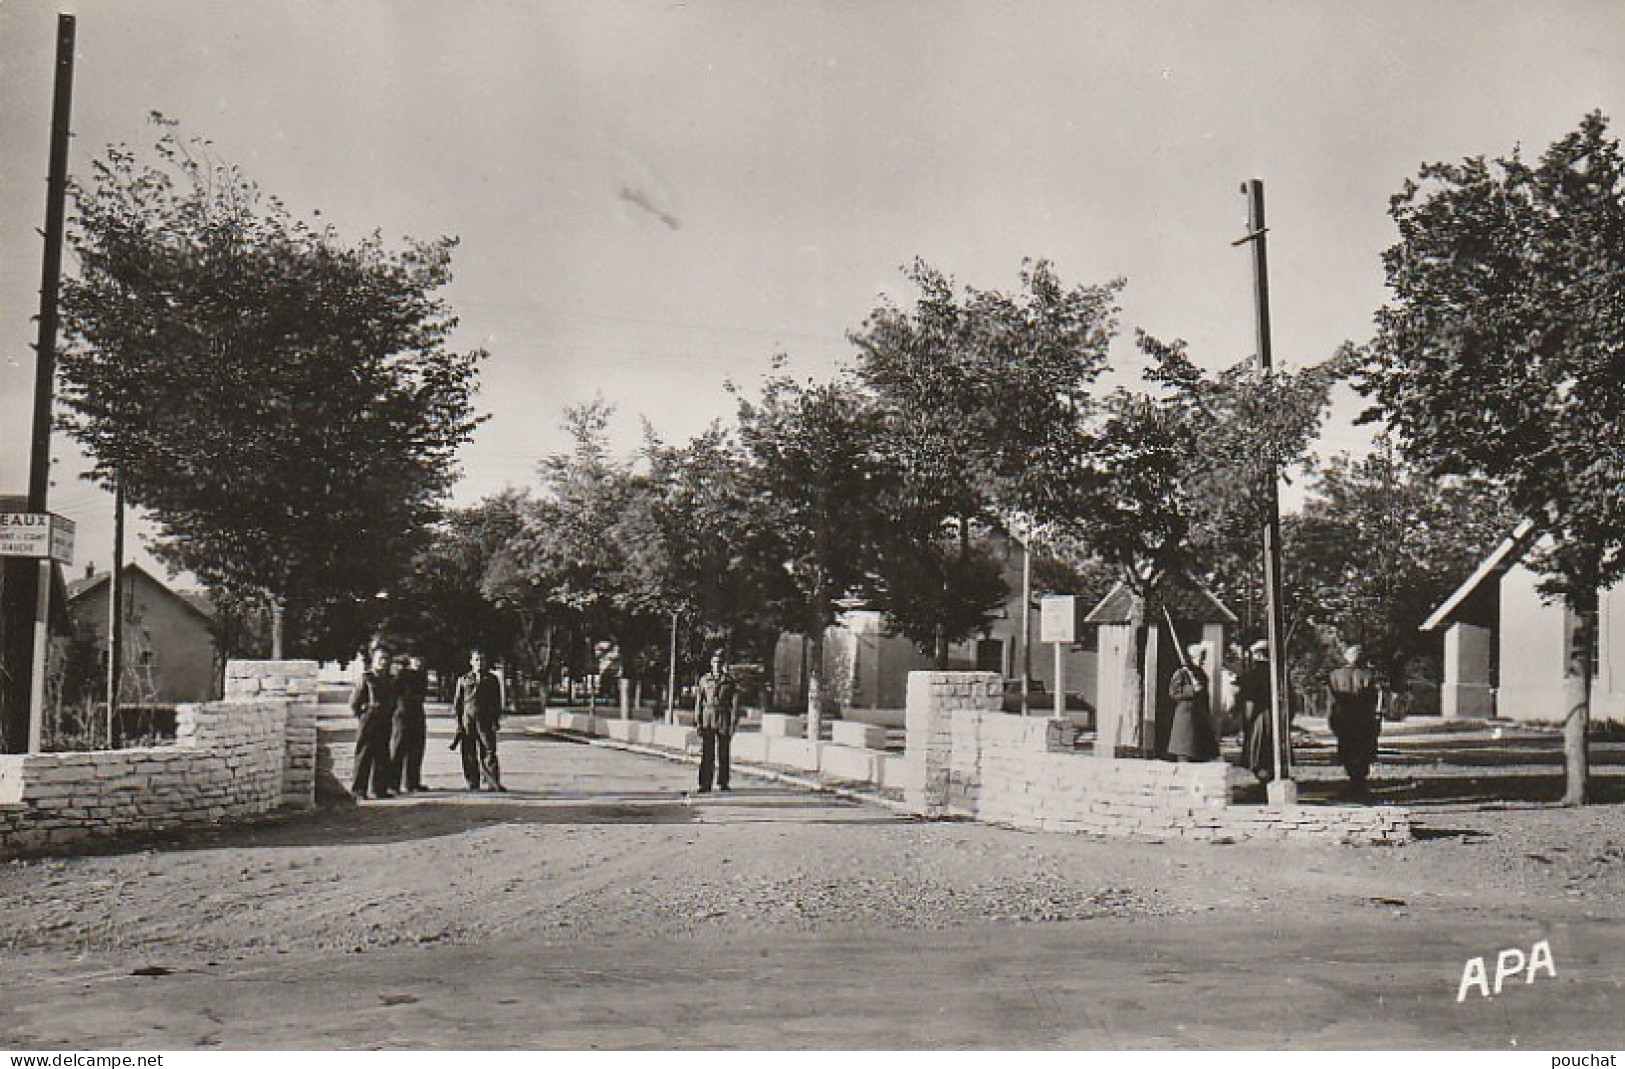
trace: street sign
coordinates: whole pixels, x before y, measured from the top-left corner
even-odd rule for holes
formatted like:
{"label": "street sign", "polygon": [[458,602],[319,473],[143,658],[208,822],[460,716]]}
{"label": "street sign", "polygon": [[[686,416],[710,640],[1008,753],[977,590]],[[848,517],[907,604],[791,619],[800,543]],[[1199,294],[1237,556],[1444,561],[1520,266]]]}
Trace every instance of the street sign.
{"label": "street sign", "polygon": [[1045,596],[1040,601],[1040,642],[1075,643],[1082,640],[1084,629],[1083,619],[1088,614],[1082,599],[1068,595]]}
{"label": "street sign", "polygon": [[71,520],[51,513],[0,513],[0,556],[48,559],[64,564],[72,564],[75,536],[75,523]]}

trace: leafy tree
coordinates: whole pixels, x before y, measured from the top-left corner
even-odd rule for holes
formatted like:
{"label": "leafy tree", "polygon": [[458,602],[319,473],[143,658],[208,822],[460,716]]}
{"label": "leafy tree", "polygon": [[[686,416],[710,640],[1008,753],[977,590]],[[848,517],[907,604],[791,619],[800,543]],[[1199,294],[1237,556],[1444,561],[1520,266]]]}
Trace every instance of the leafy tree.
{"label": "leafy tree", "polygon": [[[1548,541],[1529,560],[1544,575],[1543,590],[1584,620],[1595,611],[1598,591],[1625,575],[1625,399],[1618,385],[1625,362],[1625,162],[1602,114],[1591,113],[1532,164],[1516,150],[1507,158],[1428,164],[1389,203],[1400,239],[1383,254],[1391,301],[1376,313],[1376,335],[1366,351],[1358,385],[1373,402],[1369,415],[1386,421],[1406,458],[1425,476],[1479,476],[1496,485],[1515,512],[1541,522]],[[1590,671],[1571,671],[1573,701],[1565,719],[1567,804],[1586,801]]]}
{"label": "leafy tree", "polygon": [[546,660],[557,662],[561,644],[565,664],[577,676],[601,672],[611,649],[617,652],[622,668],[649,669],[659,658],[650,652],[664,634],[666,613],[658,575],[649,562],[661,553],[648,499],[652,491],[648,478],[634,471],[631,462],[611,456],[607,430],[614,408],[601,398],[565,409],[563,426],[575,443],[570,451],[552,454],[540,463],[544,494],[525,509],[524,520],[486,575],[486,591],[500,603],[518,613],[530,641],[546,648]]}
{"label": "leafy tree", "polygon": [[767,518],[748,490],[744,457],[736,440],[715,424],[682,447],[665,446],[649,432],[645,449],[650,467],[652,515],[660,533],[646,545],[660,548],[660,560],[652,563],[667,611],[690,622],[685,671],[703,662],[705,645],[718,645],[756,660],[771,661],[780,629],[768,610],[769,601],[784,584],[781,563],[752,552],[766,541],[754,528]]}
{"label": "leafy tree", "polygon": [[875,486],[886,470],[876,450],[879,432],[877,413],[852,386],[844,383],[803,384],[779,375],[766,380],[759,400],[739,399],[738,433],[745,458],[744,487],[763,518],[752,524],[747,552],[768,564],[774,587],[768,593],[770,606],[782,629],[808,637],[808,736],[815,739],[821,722],[823,642],[825,630],[836,620],[842,601],[859,588],[869,574],[879,517]]}
{"label": "leafy tree", "polygon": [[867,596],[893,629],[934,652],[939,667],[946,665],[949,645],[983,631],[1008,594],[997,554],[985,535],[991,527],[1030,514],[1056,467],[1072,464],[1073,430],[1090,405],[1089,390],[1106,367],[1121,282],[1097,287],[1065,288],[1047,261],[1023,263],[1018,294],[956,288],[952,279],[918,260],[905,273],[921,294],[909,310],[884,303],[849,337],[858,350],[857,375],[878,406],[880,451],[897,469],[879,506],[888,518]]}
{"label": "leafy tree", "polygon": [[[129,503],[146,508],[161,532],[155,551],[167,564],[194,573],[212,592],[266,599],[280,622],[284,611],[308,623],[298,645],[317,655],[347,654],[363,636],[367,621],[350,608],[384,588],[410,561],[454,476],[454,452],[478,423],[470,404],[480,352],[458,354],[446,347],[457,320],[434,292],[449,281],[453,238],[386,248],[377,235],[347,246],[331,227],[302,223],[199,141],[181,141],[165,126],[152,163],[117,145],[94,161],[90,182],[74,186],[69,238],[79,269],[62,287],[64,426],[94,458],[93,479],[121,486]],[[280,625],[274,640],[278,656],[286,646]]]}
{"label": "leafy tree", "polygon": [[[1516,518],[1503,508],[1492,487],[1455,477],[1427,478],[1408,465],[1386,437],[1373,452],[1359,460],[1343,454],[1318,468],[1301,514],[1287,519],[1283,553],[1294,600],[1312,640],[1322,631],[1342,642],[1361,643],[1372,663],[1387,670],[1396,689],[1406,662],[1436,654],[1435,644],[1418,630],[1431,611],[1470,573],[1484,552],[1510,529]],[[1313,640],[1296,653],[1303,659],[1314,658]]]}
{"label": "leafy tree", "polygon": [[[1205,578],[1218,596],[1239,611],[1243,630],[1256,635],[1265,629],[1261,533],[1275,501],[1273,490],[1281,476],[1309,460],[1309,447],[1318,434],[1333,384],[1346,373],[1346,358],[1340,356],[1293,371],[1274,367],[1267,375],[1250,359],[1207,374],[1191,361],[1182,342],[1166,343],[1141,335],[1140,347],[1154,360],[1147,377],[1164,388],[1166,401],[1186,424],[1183,437],[1191,451],[1178,492],[1190,524],[1182,564]],[[1284,592],[1288,637],[1294,629],[1293,590]]]}
{"label": "leafy tree", "polygon": [[444,673],[461,671],[471,647],[479,647],[489,656],[511,661],[519,626],[514,614],[495,603],[485,592],[485,581],[494,561],[522,529],[526,513],[534,503],[527,491],[508,489],[471,507],[450,511],[434,529],[430,543],[414,557],[409,569],[390,587],[381,629],[391,643],[422,656],[427,664]]}
{"label": "leafy tree", "polygon": [[[1146,595],[1162,575],[1182,573],[1209,579],[1223,598],[1246,589],[1262,552],[1260,536],[1278,473],[1302,461],[1317,430],[1338,365],[1334,362],[1292,373],[1263,374],[1247,362],[1208,375],[1191,361],[1182,342],[1165,343],[1141,333],[1137,344],[1150,361],[1145,373],[1150,391],[1119,390],[1099,406],[1097,418],[1080,426],[1073,469],[1049,484],[1068,506],[1055,510],[1066,518],[1058,526],[1109,567],[1134,595],[1130,633],[1143,637]],[[1106,744],[1139,748],[1144,651],[1131,642],[1125,653],[1124,709],[1115,711],[1118,738]]]}

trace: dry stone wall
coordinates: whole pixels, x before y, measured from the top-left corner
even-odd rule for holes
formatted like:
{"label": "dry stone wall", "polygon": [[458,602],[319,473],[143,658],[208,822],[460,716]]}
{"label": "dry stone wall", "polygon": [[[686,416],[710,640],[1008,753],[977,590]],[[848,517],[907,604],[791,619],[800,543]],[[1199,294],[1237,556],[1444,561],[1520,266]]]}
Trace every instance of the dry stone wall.
{"label": "dry stone wall", "polygon": [[1235,841],[1252,838],[1307,838],[1365,843],[1402,842],[1410,837],[1408,813],[1397,807],[1333,806],[1242,806],[1231,802],[1230,766],[1223,762],[1183,763],[1098,757],[1074,750],[1069,727],[1041,718],[1015,716],[1001,712],[1002,684],[998,676],[985,673],[921,672],[910,674],[907,719],[908,742],[905,799],[922,814],[963,816],[1017,827],[1160,840]]}
{"label": "dry stone wall", "polygon": [[174,745],[111,751],[0,756],[0,854],[34,852],[91,839],[218,823],[260,815],[280,808],[309,809],[315,802],[315,662],[233,662],[228,665],[224,701],[180,706],[177,710],[177,737]]}

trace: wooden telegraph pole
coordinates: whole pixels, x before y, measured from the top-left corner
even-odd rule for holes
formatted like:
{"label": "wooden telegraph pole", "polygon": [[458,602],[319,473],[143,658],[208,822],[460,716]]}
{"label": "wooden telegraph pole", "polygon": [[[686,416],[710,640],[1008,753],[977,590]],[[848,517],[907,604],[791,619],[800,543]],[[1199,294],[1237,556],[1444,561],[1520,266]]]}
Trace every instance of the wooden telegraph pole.
{"label": "wooden telegraph pole", "polygon": [[[73,15],[59,14],[52,118],[37,342],[28,511],[42,516],[47,513],[50,478],[50,437],[53,415],[56,338],[66,195],[76,20]],[[44,712],[44,687],[49,640],[52,558],[48,552],[38,561],[35,593],[34,636],[31,660],[27,751],[34,754],[40,751]]]}
{"label": "wooden telegraph pole", "polygon": [[[1284,615],[1281,600],[1280,521],[1277,473],[1272,473],[1266,489],[1266,514],[1262,537],[1264,558],[1267,628],[1271,676],[1271,719],[1274,741],[1274,776],[1267,789],[1271,804],[1292,804],[1296,802],[1296,784],[1292,779],[1289,718],[1285,672]],[[1251,244],[1255,290],[1257,349],[1260,369],[1266,377],[1272,370],[1265,213],[1263,182],[1252,178],[1240,187],[1248,202],[1248,232],[1234,244]]]}
{"label": "wooden telegraph pole", "polygon": [[114,531],[112,566],[109,577],[109,609],[107,697],[107,721],[108,747],[113,749],[124,657],[124,584],[123,580],[125,507],[122,482],[115,482]]}

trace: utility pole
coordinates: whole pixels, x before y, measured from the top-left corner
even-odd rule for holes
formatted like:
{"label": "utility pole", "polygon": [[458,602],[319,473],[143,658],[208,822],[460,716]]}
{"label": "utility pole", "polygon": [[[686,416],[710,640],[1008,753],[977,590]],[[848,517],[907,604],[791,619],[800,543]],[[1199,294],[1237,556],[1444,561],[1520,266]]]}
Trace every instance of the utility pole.
{"label": "utility pole", "polygon": [[[64,228],[76,19],[64,13],[58,17],[58,29],[39,311],[28,502],[29,513],[47,513],[50,478],[50,436],[53,412],[58,301]],[[41,748],[44,713],[46,662],[49,645],[50,609],[53,563],[49,553],[38,561],[34,591],[34,633],[30,665],[26,752],[37,753]],[[7,730],[7,748],[15,748],[16,733]],[[20,652],[20,644],[9,644],[8,653]],[[21,678],[19,662],[13,678]],[[26,569],[18,568],[13,574],[26,574]],[[14,718],[7,728],[18,726]]]}
{"label": "utility pole", "polygon": [[114,733],[119,703],[124,650],[124,590],[123,573],[125,508],[122,482],[114,482],[114,526],[112,567],[109,577],[109,629],[108,634],[107,721],[108,745],[110,749],[114,747]]}
{"label": "utility pole", "polygon": [[669,652],[666,721],[669,725],[678,723],[677,710],[677,652],[679,613],[674,610],[671,615],[670,644]]}
{"label": "utility pole", "polygon": [[1028,693],[1032,671],[1031,619],[1032,611],[1032,583],[1031,524],[1022,541],[1023,563],[1021,601],[1022,614],[1020,636],[1022,648],[1022,675],[1020,683],[1020,710],[1022,717],[1030,714]]}
{"label": "utility pole", "polygon": [[[1281,600],[1280,520],[1278,493],[1278,472],[1272,472],[1266,490],[1266,514],[1263,531],[1267,629],[1271,676],[1271,720],[1274,745],[1274,777],[1266,788],[1270,804],[1294,804],[1297,799],[1296,783],[1291,779],[1290,723],[1285,676],[1284,615]],[[1255,292],[1258,365],[1266,377],[1272,370],[1265,213],[1263,183],[1258,179],[1249,179],[1240,188],[1248,200],[1248,233],[1234,244],[1251,244]]]}

